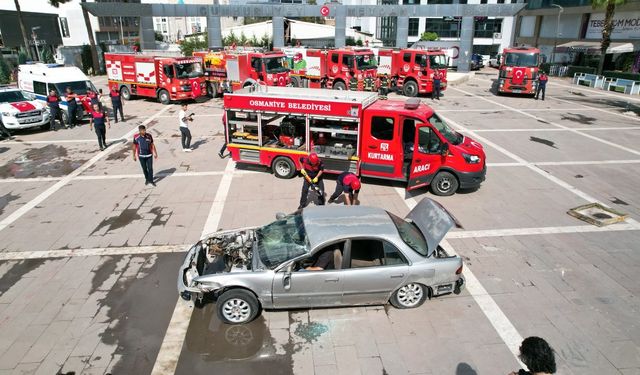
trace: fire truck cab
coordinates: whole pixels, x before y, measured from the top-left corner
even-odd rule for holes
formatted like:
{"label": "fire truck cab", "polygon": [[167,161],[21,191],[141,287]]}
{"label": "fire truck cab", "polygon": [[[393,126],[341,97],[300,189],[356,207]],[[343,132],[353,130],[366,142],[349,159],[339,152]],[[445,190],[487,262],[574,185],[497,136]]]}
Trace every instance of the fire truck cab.
{"label": "fire truck cab", "polygon": [[227,125],[225,135],[233,160],[238,162],[263,165],[271,168],[277,178],[292,178],[301,167],[301,158],[314,151],[322,158],[327,173],[350,171],[359,175],[406,182],[409,190],[429,185],[436,195],[451,195],[461,188],[468,189],[478,187],[485,178],[486,171],[485,154],[482,146],[477,142],[456,132],[428,106],[415,99],[404,101],[382,100],[374,93],[324,90],[299,88],[263,87],[255,90],[245,89],[224,96]]}
{"label": "fire truck cab", "polygon": [[540,49],[531,47],[515,47],[513,48],[505,48],[501,58],[498,81],[498,94],[507,93],[531,95],[535,95],[538,83],[537,83],[540,60]]}
{"label": "fire truck cab", "polygon": [[156,98],[161,103],[168,104],[173,100],[197,99],[205,93],[205,84],[201,57],[160,57],[131,53],[104,53],[109,88],[119,90],[123,99],[128,100],[135,96]]}
{"label": "fire truck cab", "polygon": [[433,75],[437,69],[443,76],[440,87],[442,91],[446,89],[447,83],[447,58],[444,51],[440,49],[402,49],[398,50],[388,49],[381,49],[377,51],[378,55],[378,77],[386,76],[387,79],[395,82],[395,88],[408,97],[414,97],[420,94],[427,94],[433,92]]}
{"label": "fire truck cab", "polygon": [[288,69],[285,65],[286,55],[281,51],[274,51],[264,52],[258,49],[234,49],[221,51],[197,51],[192,55],[203,58],[207,83],[207,94],[212,97],[217,96],[227,89],[236,90],[258,83],[274,86],[285,86],[291,83]]}
{"label": "fire truck cab", "polygon": [[346,48],[324,50],[300,48],[290,48],[283,50],[289,57],[289,64],[292,70],[291,75],[292,87],[323,88],[332,88],[338,90],[367,91],[377,91],[376,79],[377,75],[377,66],[375,56],[372,50],[368,48]]}

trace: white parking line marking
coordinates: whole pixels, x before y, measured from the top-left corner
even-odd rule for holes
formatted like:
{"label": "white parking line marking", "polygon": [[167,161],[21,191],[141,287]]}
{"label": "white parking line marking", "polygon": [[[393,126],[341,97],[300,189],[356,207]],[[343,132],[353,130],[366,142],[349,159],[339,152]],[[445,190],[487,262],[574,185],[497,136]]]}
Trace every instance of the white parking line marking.
{"label": "white parking line marking", "polygon": [[[540,168],[536,165],[528,162],[524,159],[485,138],[452,120],[443,116],[440,116],[446,121],[462,131],[470,135],[480,142],[492,147],[498,151],[509,157],[517,162],[522,164],[534,172],[551,181],[574,194],[583,199],[589,203],[598,203],[606,207],[610,207],[606,204],[598,200],[594,197],[582,191],[557,177],[552,175]],[[640,227],[640,223],[631,218],[627,219],[627,223]]]}
{"label": "white parking line marking", "polygon": [[600,227],[591,225],[552,227],[526,228],[519,228],[497,229],[491,230],[457,231],[449,232],[445,238],[449,239],[474,238],[493,237],[524,236],[533,235],[556,234],[567,234],[580,233],[603,232],[630,231],[640,230],[640,226],[629,224],[616,224],[608,226]]}
{"label": "white parking line marking", "polygon": [[[475,129],[474,131],[479,133],[482,132],[558,132],[569,131],[569,129],[555,128],[508,128],[506,129]],[[640,130],[640,127],[628,126],[630,127],[592,127],[594,128],[587,127],[571,128],[571,130],[586,131],[600,131],[623,130]]]}
{"label": "white parking line marking", "polygon": [[[186,335],[193,309],[192,305],[178,298],[172,317],[166,332],[152,371],[150,375],[171,375],[175,373],[182,348]],[[217,231],[234,174],[235,164],[232,160],[228,160],[225,172],[219,185],[206,222],[202,232],[202,237]]]}
{"label": "white parking line marking", "polygon": [[[518,357],[520,345],[523,339],[517,330],[497,304],[475,276],[469,267],[465,267],[463,273],[466,280],[466,289],[478,305],[516,360],[524,368]],[[417,204],[415,198],[411,197],[405,199],[405,189],[401,188],[394,188],[409,209],[413,209]],[[458,255],[457,253],[445,239],[440,244],[449,254]]]}
{"label": "white parking line marking", "polygon": [[[27,146],[39,144],[55,144],[78,143],[97,143],[97,139],[74,139],[72,140],[52,140],[12,141],[1,141],[0,143],[6,145],[23,145]],[[196,141],[202,139],[214,139],[223,136],[221,135],[204,135],[193,138]],[[154,137],[154,140],[172,140],[176,139],[176,137]],[[108,144],[109,144],[123,140],[120,138],[110,138],[106,140]],[[157,117],[163,117],[162,115]],[[178,131],[176,134],[180,134]]]}
{"label": "white parking line marking", "polygon": [[[500,109],[490,108],[488,109],[438,109],[435,111],[439,113],[442,112],[488,112],[488,114],[493,114],[494,112],[498,112],[511,111],[506,109]],[[529,108],[525,109],[520,109],[525,112],[529,111],[531,112],[542,111],[546,112],[549,111],[583,111],[588,109],[586,108]],[[595,111],[600,110],[599,108],[589,108]],[[631,116],[623,115],[629,117]],[[572,102],[566,101],[570,103]]]}
{"label": "white parking line marking", "polygon": [[50,250],[46,251],[9,252],[0,252],[0,261],[15,260],[56,258],[99,256],[135,255],[140,254],[151,254],[185,252],[185,245],[161,245],[159,246],[121,247],[83,249]]}
{"label": "white parking line marking", "polygon": [[[125,141],[125,142],[117,146],[110,147],[105,150],[98,153],[78,168],[52,186],[47,189],[30,201],[26,203],[17,210],[0,222],[0,231],[2,231],[50,196],[59,190],[79,175],[88,169],[101,159],[116,150],[120,147],[126,145],[127,140],[133,136],[138,130],[138,126],[137,126],[120,139]],[[160,111],[143,122],[142,125],[145,125],[172,107],[171,105],[165,107]]]}
{"label": "white parking line marking", "polygon": [[487,167],[519,167],[531,165],[536,166],[559,166],[582,165],[600,165],[623,164],[635,164],[640,163],[640,159],[626,159],[624,160],[613,160],[591,161],[575,161],[541,162],[532,162],[524,164],[517,162],[505,162],[487,163]]}
{"label": "white parking line marking", "polygon": [[625,94],[613,94],[603,90],[597,89],[589,89],[576,85],[568,85],[562,84],[555,82],[549,82],[550,85],[558,86],[590,93],[595,94],[595,96],[606,96],[613,97],[619,99],[623,101],[631,101],[640,102],[640,99],[637,99]]}
{"label": "white parking line marking", "polygon": [[565,126],[552,121],[548,121],[538,116],[527,113],[523,111],[484,97],[467,92],[467,91],[455,88],[451,88],[453,89],[473,96],[474,97],[481,99],[493,104],[504,108],[509,109],[514,112],[519,113],[531,118],[538,120],[544,121],[548,124],[564,129],[568,131],[585,137],[610,146],[632,153],[636,155],[640,155],[640,151],[635,150],[600,138]]}
{"label": "white parking line marking", "polygon": [[[197,112],[194,116],[195,118],[202,117],[222,117],[223,115],[223,113],[215,114],[197,114]],[[177,116],[172,115],[165,115],[163,116],[159,116],[159,118],[173,118]]]}

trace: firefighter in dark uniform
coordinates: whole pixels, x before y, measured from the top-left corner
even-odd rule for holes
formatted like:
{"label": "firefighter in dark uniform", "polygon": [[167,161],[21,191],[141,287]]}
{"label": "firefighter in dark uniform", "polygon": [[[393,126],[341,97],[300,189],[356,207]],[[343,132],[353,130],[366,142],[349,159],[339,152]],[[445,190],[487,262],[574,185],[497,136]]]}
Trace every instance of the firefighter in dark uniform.
{"label": "firefighter in dark uniform", "polygon": [[119,111],[121,118],[122,121],[126,121],[124,119],[123,109],[123,105],[120,94],[116,87],[112,87],[109,93],[112,105],[115,123],[118,123],[118,111]]}
{"label": "firefighter in dark uniform", "polygon": [[62,116],[62,113],[60,108],[60,104],[61,100],[55,89],[51,89],[47,98],[47,102],[50,112],[50,130],[58,131],[55,125],[56,119],[60,118],[61,127],[65,126]]}
{"label": "firefighter in dark uniform", "polygon": [[92,107],[89,130],[93,130],[94,127],[98,139],[98,143],[101,151],[103,151],[108,146],[106,142],[106,127],[110,127],[109,118],[107,113],[105,109],[100,108],[99,104],[94,104]]}
{"label": "firefighter in dark uniform", "polygon": [[535,96],[535,100],[538,100],[540,93],[542,93],[542,100],[544,101],[546,89],[546,85],[548,81],[548,77],[546,73],[542,71],[538,79],[538,86],[536,90]]}
{"label": "firefighter in dark uniform", "polygon": [[338,176],[337,181],[336,189],[329,199],[328,203],[333,203],[341,194],[345,193],[344,200],[345,205],[354,205],[357,201],[358,195],[361,187],[361,183],[358,177],[354,173],[348,172],[343,172]]}
{"label": "firefighter in dark uniform", "polygon": [[389,79],[387,74],[384,74],[380,79],[379,94],[385,96],[383,95],[387,95],[389,88]]}
{"label": "firefighter in dark uniform", "polygon": [[75,127],[77,119],[78,105],[76,100],[77,96],[70,87],[66,87],[65,91],[65,97],[67,102],[68,124],[66,124],[70,127]]}
{"label": "firefighter in dark uniform", "polygon": [[[301,173],[304,178],[304,180],[298,209],[306,208],[308,192],[311,184],[315,184],[319,187],[320,191],[324,193],[324,184],[322,178],[324,167],[322,162],[316,153],[312,152],[308,157],[299,159],[302,165]],[[324,196],[320,196],[320,204],[324,205]]]}
{"label": "firefighter in dark uniform", "polygon": [[435,99],[439,100],[440,98],[440,91],[441,81],[443,77],[442,73],[440,72],[441,71],[436,69],[433,74],[432,100]]}
{"label": "firefighter in dark uniform", "polygon": [[364,91],[373,91],[373,87],[374,87],[373,83],[373,79],[369,76],[367,76],[364,80]]}
{"label": "firefighter in dark uniform", "polygon": [[349,81],[349,90],[354,91],[358,91],[358,81],[354,74],[352,75]]}

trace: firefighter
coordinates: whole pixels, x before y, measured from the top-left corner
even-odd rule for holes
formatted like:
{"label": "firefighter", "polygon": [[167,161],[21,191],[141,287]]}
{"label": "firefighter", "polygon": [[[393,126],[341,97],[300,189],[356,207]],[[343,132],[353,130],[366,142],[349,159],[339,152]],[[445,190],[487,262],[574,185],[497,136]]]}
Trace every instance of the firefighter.
{"label": "firefighter", "polygon": [[358,195],[361,187],[361,183],[357,176],[353,173],[349,172],[343,172],[338,176],[337,180],[336,189],[329,199],[328,203],[332,203],[344,192],[344,201],[345,205],[354,205],[358,200]]}
{"label": "firefighter", "polygon": [[349,90],[354,91],[358,91],[358,81],[355,76],[356,75],[352,75],[349,82]]}
{"label": "firefighter", "polygon": [[387,95],[389,88],[389,81],[388,74],[385,73],[380,79],[379,92],[379,94],[383,96]]}
{"label": "firefighter", "polygon": [[443,76],[440,70],[436,69],[434,72],[432,77],[433,81],[432,95],[431,100],[435,99],[440,100],[440,87]]}
{"label": "firefighter", "polygon": [[373,81],[371,77],[369,76],[367,76],[364,80],[364,91],[373,91]]}
{"label": "firefighter", "polygon": [[548,77],[546,73],[547,72],[542,71],[538,79],[538,85],[536,90],[535,99],[536,100],[538,100],[540,92],[541,94],[542,92],[542,100],[544,101],[546,89],[546,85],[548,81]]}
{"label": "firefighter", "polygon": [[121,98],[120,93],[115,86],[113,87],[112,87],[109,93],[112,105],[115,123],[118,123],[118,111],[120,114],[122,122],[123,121],[125,121],[123,111],[123,103]]}
{"label": "firefighter", "polygon": [[98,96],[95,92],[90,89],[88,89],[86,93],[87,98],[89,98],[91,106],[92,109],[93,107],[93,105],[96,104],[100,104],[98,97]]}
{"label": "firefighter", "polygon": [[106,127],[110,127],[109,117],[106,108],[100,108],[100,104],[93,104],[92,109],[89,127],[92,131],[94,127],[97,137],[100,150],[102,151],[108,146],[106,140]]}
{"label": "firefighter", "polygon": [[298,209],[303,209],[307,204],[308,191],[312,184],[316,185],[320,191],[320,205],[324,205],[324,185],[322,177],[324,168],[323,163],[315,152],[312,152],[308,157],[299,159],[302,165],[301,174],[303,175],[304,179],[303,185],[301,193],[300,202]]}
{"label": "firefighter", "polygon": [[73,91],[71,87],[66,87],[65,91],[65,95],[67,103],[68,113],[68,126],[72,128],[76,126],[77,119],[78,105],[76,100],[77,96]]}
{"label": "firefighter", "polygon": [[61,100],[55,89],[51,89],[48,96],[46,100],[49,108],[50,114],[50,130],[58,131],[55,125],[55,121],[59,118],[61,127],[65,127],[64,121],[62,117],[62,112],[60,108],[60,104]]}

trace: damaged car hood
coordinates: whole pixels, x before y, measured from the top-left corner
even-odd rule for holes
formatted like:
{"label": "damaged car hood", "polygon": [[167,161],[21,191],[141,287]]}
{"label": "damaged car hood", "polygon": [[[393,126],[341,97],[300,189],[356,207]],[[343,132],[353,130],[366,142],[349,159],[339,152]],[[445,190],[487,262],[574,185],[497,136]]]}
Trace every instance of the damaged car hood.
{"label": "damaged car hood", "polygon": [[444,238],[450,229],[454,227],[463,228],[455,217],[451,214],[441,205],[437,202],[428,198],[423,198],[406,217],[412,221],[419,229],[423,235],[427,243],[429,257],[435,251],[438,245]]}

